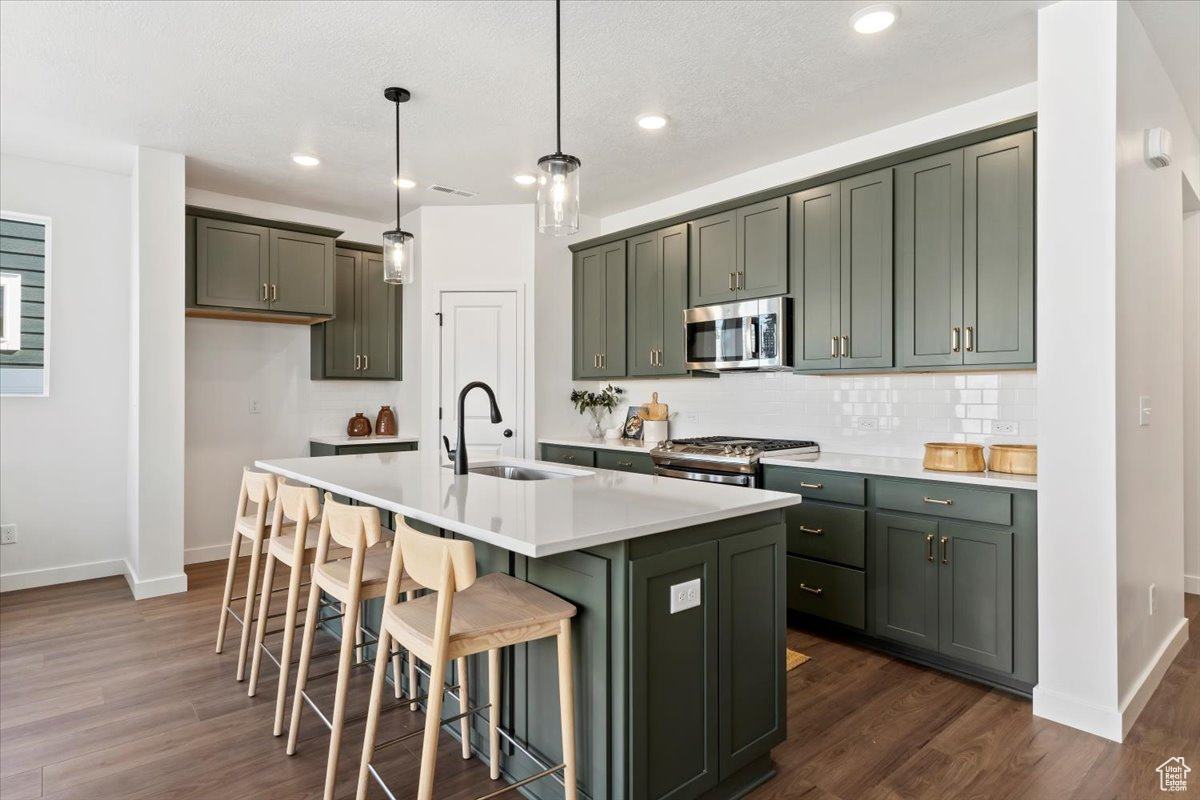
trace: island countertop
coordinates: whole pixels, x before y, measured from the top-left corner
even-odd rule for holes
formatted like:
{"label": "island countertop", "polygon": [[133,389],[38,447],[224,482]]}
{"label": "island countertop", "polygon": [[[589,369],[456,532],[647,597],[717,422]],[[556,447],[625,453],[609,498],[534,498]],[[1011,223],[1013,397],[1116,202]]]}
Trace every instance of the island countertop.
{"label": "island countertop", "polygon": [[438,452],[415,451],[263,460],[257,461],[255,467],[530,557],[537,558],[786,507],[800,502],[799,495],[593,468],[583,469],[527,459],[472,455],[471,466],[520,465],[568,476],[536,481],[519,481],[479,474],[456,476]]}

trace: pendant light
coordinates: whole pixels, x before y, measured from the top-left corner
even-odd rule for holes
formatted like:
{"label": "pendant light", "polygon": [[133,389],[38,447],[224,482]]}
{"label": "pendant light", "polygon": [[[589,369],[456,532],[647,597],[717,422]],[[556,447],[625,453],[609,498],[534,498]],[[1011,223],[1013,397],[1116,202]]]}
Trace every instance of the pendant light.
{"label": "pendant light", "polygon": [[577,157],[563,153],[561,146],[561,19],[560,0],[556,0],[556,122],[557,128],[556,151],[539,159],[538,166],[537,225],[539,232],[556,236],[576,234],[579,226],[579,170],[581,163]]}
{"label": "pendant light", "polygon": [[413,284],[415,275],[414,235],[401,229],[400,220],[400,104],[408,101],[412,94],[407,90],[396,86],[385,89],[384,97],[395,105],[395,141],[396,163],[395,185],[396,197],[396,228],[383,233],[384,267],[384,282],[394,284]]}

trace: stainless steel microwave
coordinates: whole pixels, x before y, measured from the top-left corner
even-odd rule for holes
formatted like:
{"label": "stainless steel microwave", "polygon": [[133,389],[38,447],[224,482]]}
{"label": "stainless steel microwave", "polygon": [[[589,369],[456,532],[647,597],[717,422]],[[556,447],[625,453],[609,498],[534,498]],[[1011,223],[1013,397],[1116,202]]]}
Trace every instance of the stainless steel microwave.
{"label": "stainless steel microwave", "polygon": [[684,312],[687,369],[708,371],[727,370],[782,370],[791,366],[789,347],[791,299],[784,297],[769,298],[693,308]]}

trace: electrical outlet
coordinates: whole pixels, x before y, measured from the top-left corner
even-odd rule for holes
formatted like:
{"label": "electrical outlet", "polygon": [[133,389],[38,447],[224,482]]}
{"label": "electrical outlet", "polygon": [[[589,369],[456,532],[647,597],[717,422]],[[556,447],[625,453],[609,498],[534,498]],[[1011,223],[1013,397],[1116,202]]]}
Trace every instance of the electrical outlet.
{"label": "electrical outlet", "polygon": [[13,524],[0,525],[0,544],[4,545],[17,543],[18,537],[17,526]]}
{"label": "electrical outlet", "polygon": [[858,429],[865,431],[877,431],[879,428],[879,422],[878,418],[872,417],[860,417],[858,420]]}
{"label": "electrical outlet", "polygon": [[252,415],[261,413],[261,402],[257,399],[249,399],[249,414],[253,414]]}
{"label": "electrical outlet", "polygon": [[1153,615],[1155,613],[1156,605],[1156,585],[1152,583],[1149,587],[1148,593],[1149,615]]}
{"label": "electrical outlet", "polygon": [[700,605],[701,599],[701,579],[697,578],[680,584],[673,585],[669,588],[671,592],[670,603],[670,613],[674,614]]}
{"label": "electrical outlet", "polygon": [[1017,422],[993,420],[991,423],[991,434],[1017,435],[1018,431],[1018,426]]}
{"label": "electrical outlet", "polygon": [[1151,422],[1151,400],[1149,396],[1139,396],[1139,426],[1149,426]]}
{"label": "electrical outlet", "polygon": [[684,412],[683,417],[684,421],[690,423],[699,423],[699,412],[694,410],[689,410]]}

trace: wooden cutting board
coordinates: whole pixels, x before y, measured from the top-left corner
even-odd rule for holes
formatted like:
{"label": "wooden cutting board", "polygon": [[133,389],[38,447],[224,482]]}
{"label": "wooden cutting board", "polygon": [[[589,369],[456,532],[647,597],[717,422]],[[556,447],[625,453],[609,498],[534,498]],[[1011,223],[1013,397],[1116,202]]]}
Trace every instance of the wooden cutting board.
{"label": "wooden cutting board", "polygon": [[644,419],[652,421],[660,421],[668,419],[668,406],[658,402],[658,395],[656,391],[652,395],[652,401],[644,406]]}

